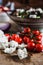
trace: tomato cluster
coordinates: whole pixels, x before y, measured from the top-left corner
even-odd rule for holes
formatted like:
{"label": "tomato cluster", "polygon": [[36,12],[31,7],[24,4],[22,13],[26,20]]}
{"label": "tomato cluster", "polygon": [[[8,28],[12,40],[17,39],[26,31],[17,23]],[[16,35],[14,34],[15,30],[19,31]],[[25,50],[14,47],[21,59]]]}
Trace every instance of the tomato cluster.
{"label": "tomato cluster", "polygon": [[27,48],[30,52],[31,51],[41,52],[43,47],[42,43],[41,39],[42,41],[42,36],[40,31],[36,30],[34,30],[32,31],[29,27],[27,28],[23,28],[25,29],[21,32],[20,32],[19,36],[18,34],[14,34],[10,35],[11,34],[4,34],[8,37],[8,41],[13,40],[19,43],[20,44],[22,44],[22,42],[26,44],[27,44]]}

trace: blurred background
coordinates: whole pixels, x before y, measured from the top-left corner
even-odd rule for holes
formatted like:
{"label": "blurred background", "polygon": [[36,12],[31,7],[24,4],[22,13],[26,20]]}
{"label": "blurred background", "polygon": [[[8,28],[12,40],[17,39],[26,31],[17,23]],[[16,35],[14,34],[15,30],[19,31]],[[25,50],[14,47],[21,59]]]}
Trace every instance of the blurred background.
{"label": "blurred background", "polygon": [[[35,7],[35,8],[39,7],[43,8],[43,0],[13,0],[16,5],[14,6],[17,8],[21,8],[26,6],[27,8],[31,7]],[[9,1],[13,1],[11,0],[3,0],[3,5],[4,5]]]}

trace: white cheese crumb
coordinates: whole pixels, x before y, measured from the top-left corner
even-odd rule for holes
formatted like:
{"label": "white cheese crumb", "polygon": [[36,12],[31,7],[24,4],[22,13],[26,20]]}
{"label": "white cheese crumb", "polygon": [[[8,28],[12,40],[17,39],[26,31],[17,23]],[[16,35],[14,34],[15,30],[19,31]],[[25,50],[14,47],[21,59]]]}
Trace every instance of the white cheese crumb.
{"label": "white cheese crumb", "polygon": [[43,13],[43,10],[41,8],[37,8],[36,11],[40,11],[38,12]]}
{"label": "white cheese crumb", "polygon": [[8,43],[9,45],[8,40],[8,39],[4,34],[4,32],[0,30],[0,49],[4,49],[4,48],[8,47]]}
{"label": "white cheese crumb", "polygon": [[18,54],[19,59],[23,59],[27,57],[28,55],[26,48],[22,49],[18,49],[17,56]]}
{"label": "white cheese crumb", "polygon": [[10,47],[14,48],[15,46],[17,49],[18,45],[18,42],[12,40],[11,42],[10,40]]}
{"label": "white cheese crumb", "polygon": [[30,15],[29,18],[36,18],[38,16],[36,15]]}
{"label": "white cheese crumb", "polygon": [[18,48],[25,48],[26,44],[22,43],[23,44],[19,44]]}
{"label": "white cheese crumb", "polygon": [[30,8],[28,11],[31,12],[36,10],[34,8]]}
{"label": "white cheese crumb", "polygon": [[13,48],[6,48],[4,51],[4,53],[6,53],[10,54],[14,52],[15,52],[16,48],[17,47]]}
{"label": "white cheese crumb", "polygon": [[3,36],[4,34],[4,33],[1,29],[0,31],[0,36]]}

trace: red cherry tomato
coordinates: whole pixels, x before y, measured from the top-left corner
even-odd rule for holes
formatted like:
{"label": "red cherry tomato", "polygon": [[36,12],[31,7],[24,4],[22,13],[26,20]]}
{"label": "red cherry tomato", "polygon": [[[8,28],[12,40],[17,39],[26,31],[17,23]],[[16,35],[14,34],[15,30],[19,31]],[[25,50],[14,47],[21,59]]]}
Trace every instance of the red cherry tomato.
{"label": "red cherry tomato", "polygon": [[34,39],[31,39],[31,42],[34,42]]}
{"label": "red cherry tomato", "polygon": [[23,39],[23,40],[26,44],[31,40],[29,38],[25,36]]}
{"label": "red cherry tomato", "polygon": [[31,32],[34,33],[32,34],[38,35],[41,33],[37,30],[35,30]]}
{"label": "red cherry tomato", "polygon": [[41,40],[43,38],[41,37],[43,36],[39,35],[35,37],[37,38],[35,39]]}
{"label": "red cherry tomato", "polygon": [[36,43],[41,44],[43,42],[41,40],[37,40]]}
{"label": "red cherry tomato", "polygon": [[15,41],[21,44],[22,42],[22,38],[20,37],[16,38],[15,37]]}
{"label": "red cherry tomato", "polygon": [[8,42],[9,40],[10,42],[11,38],[10,34],[5,33],[7,34],[4,35],[8,38]]}
{"label": "red cherry tomato", "polygon": [[31,30],[30,28],[26,28],[29,30],[27,31],[28,33],[32,31]]}
{"label": "red cherry tomato", "polygon": [[24,33],[28,33],[32,30],[30,28],[24,28]]}
{"label": "red cherry tomato", "polygon": [[29,43],[28,44],[28,49],[31,51],[33,51],[35,47],[35,43],[31,42]]}
{"label": "red cherry tomato", "polygon": [[5,36],[9,36],[11,35],[6,33]]}
{"label": "red cherry tomato", "polygon": [[14,40],[16,40],[14,39],[19,37],[20,36],[16,34],[12,34],[11,39]]}
{"label": "red cherry tomato", "polygon": [[43,47],[42,44],[36,44],[36,50],[37,52],[41,52]]}
{"label": "red cherry tomato", "polygon": [[28,28],[24,28],[24,33],[27,33],[28,30],[26,29]]}

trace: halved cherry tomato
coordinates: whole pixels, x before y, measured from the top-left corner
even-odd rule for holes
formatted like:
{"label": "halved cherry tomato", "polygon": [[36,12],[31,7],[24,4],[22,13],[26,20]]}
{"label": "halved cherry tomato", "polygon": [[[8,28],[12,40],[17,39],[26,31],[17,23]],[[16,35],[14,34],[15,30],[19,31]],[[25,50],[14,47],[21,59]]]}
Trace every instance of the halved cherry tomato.
{"label": "halved cherry tomato", "polygon": [[42,44],[36,44],[36,50],[37,52],[41,52],[43,47]]}

